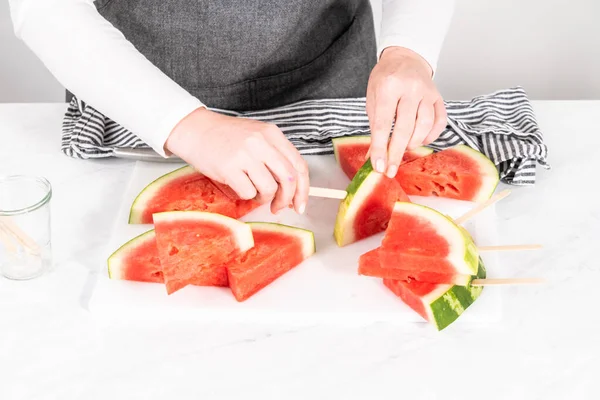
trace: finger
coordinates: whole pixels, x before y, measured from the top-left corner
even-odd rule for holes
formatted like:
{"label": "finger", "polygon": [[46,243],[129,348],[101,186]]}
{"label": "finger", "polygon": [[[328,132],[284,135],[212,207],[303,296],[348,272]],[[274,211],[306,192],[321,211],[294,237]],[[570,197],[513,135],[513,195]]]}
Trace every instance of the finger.
{"label": "finger", "polygon": [[435,112],[434,122],[433,126],[430,132],[423,142],[426,145],[433,143],[441,134],[446,128],[447,124],[447,113],[443,99],[441,99],[434,103],[434,114]]}
{"label": "finger", "polygon": [[223,183],[227,185],[233,189],[240,198],[246,200],[254,199],[257,195],[257,191],[254,185],[250,179],[244,171],[240,169],[241,170],[230,171],[227,176],[222,179]]}
{"label": "finger", "polygon": [[277,128],[277,132],[271,133],[268,137],[268,139],[273,146],[283,154],[291,164],[296,173],[296,188],[293,197],[292,203],[296,212],[300,214],[304,213],[308,201],[309,185],[309,170],[306,162],[290,141],[285,137],[281,131]]}
{"label": "finger", "polygon": [[415,127],[411,138],[406,149],[411,150],[422,145],[425,139],[431,131],[434,123],[434,107],[432,102],[423,99],[420,104],[418,109]]}
{"label": "finger", "polygon": [[388,177],[393,178],[396,174],[404,153],[414,131],[415,123],[419,100],[411,99],[407,97],[403,97],[398,106],[396,121],[389,147],[389,165],[386,173]]}
{"label": "finger", "polygon": [[392,125],[398,104],[398,98],[385,90],[379,89],[367,100],[371,102],[369,118],[370,122],[371,132],[370,159],[375,170],[381,173],[385,172],[388,159],[387,149]]}
{"label": "finger", "polygon": [[271,206],[271,212],[276,213],[287,206],[293,200],[296,189],[297,174],[292,165],[285,156],[268,141],[262,140],[252,144],[252,153],[254,157],[262,162],[270,171],[273,177],[278,184]]}
{"label": "finger", "polygon": [[257,192],[257,200],[262,204],[268,203],[272,201],[278,189],[278,185],[268,168],[262,163],[258,161],[254,161],[247,168],[246,172]]}

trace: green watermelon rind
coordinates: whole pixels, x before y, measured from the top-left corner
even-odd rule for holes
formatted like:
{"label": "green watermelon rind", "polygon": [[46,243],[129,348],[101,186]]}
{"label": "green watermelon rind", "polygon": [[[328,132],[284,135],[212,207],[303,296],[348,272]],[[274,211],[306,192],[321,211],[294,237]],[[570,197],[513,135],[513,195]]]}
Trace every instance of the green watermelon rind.
{"label": "green watermelon rind", "polygon": [[[456,245],[456,251],[454,251],[455,246],[451,248],[451,254],[447,258],[453,265],[457,266],[456,274],[473,275],[477,273],[479,261],[479,252],[470,234],[462,227],[458,225],[449,217],[430,207],[414,203],[406,202],[395,202],[393,212],[401,212],[426,219],[439,229],[444,229],[443,233],[438,230],[437,233],[445,238],[460,236],[460,246],[458,240],[451,242],[451,245]],[[394,227],[391,223],[387,231],[388,232]]]}
{"label": "green watermelon rind", "polygon": [[334,237],[338,246],[342,247],[355,241],[353,224],[356,216],[356,212],[359,210],[363,200],[370,194],[384,176],[373,169],[371,162],[368,159],[351,181],[346,190],[347,194],[345,198],[341,201],[339,206],[334,229]]}
{"label": "green watermelon rind", "polygon": [[[422,300],[429,316],[429,320],[436,328],[439,331],[443,330],[459,318],[465,311],[469,307],[478,299],[483,290],[483,286],[478,286],[440,285],[441,288],[424,297]],[[475,278],[480,279],[486,278],[487,274],[483,261],[479,257],[478,271]]]}
{"label": "green watermelon rind", "polygon": [[227,227],[232,232],[239,251],[244,252],[255,246],[250,225],[230,217],[225,216],[220,214],[202,211],[170,211],[152,214],[155,226],[163,222],[186,221],[209,221]]}
{"label": "green watermelon rind", "polygon": [[450,148],[459,152],[475,161],[479,165],[479,169],[478,173],[482,180],[481,187],[477,195],[473,200],[475,202],[481,202],[490,198],[495,191],[500,181],[499,172],[495,164],[486,156],[482,153],[464,144],[460,144]]}
{"label": "green watermelon rind", "polygon": [[190,174],[198,173],[193,167],[186,165],[168,173],[156,179],[149,184],[136,196],[130,209],[128,224],[142,224],[142,217],[148,201],[153,198],[156,193],[174,180]]}
{"label": "green watermelon rind", "polygon": [[110,255],[107,261],[108,267],[108,275],[110,279],[121,279],[121,273],[123,269],[123,259],[134,249],[148,240],[155,238],[155,229],[151,229],[131,239],[120,247]]}
{"label": "green watermelon rind", "polygon": [[246,222],[254,229],[264,230],[270,232],[280,232],[280,233],[292,236],[297,237],[301,240],[303,249],[302,252],[303,259],[306,259],[316,252],[316,243],[313,231],[305,229],[277,223],[267,222]]}

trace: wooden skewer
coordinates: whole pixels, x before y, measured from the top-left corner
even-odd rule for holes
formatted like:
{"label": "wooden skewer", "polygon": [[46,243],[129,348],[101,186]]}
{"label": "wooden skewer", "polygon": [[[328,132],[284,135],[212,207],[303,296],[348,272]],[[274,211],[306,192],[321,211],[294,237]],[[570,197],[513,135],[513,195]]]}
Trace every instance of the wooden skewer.
{"label": "wooden skewer", "polygon": [[343,199],[347,196],[347,192],[343,190],[326,188],[314,187],[309,187],[309,196],[318,197],[330,198],[335,199]]}
{"label": "wooden skewer", "polygon": [[13,236],[25,249],[25,250],[34,255],[40,255],[40,249],[39,245],[17,226],[10,218],[6,217],[0,217],[0,229],[1,229],[10,236]]}
{"label": "wooden skewer", "polygon": [[545,280],[540,278],[492,278],[490,279],[475,279],[471,281],[471,286],[490,286],[509,285],[532,284],[538,284],[545,283]]}
{"label": "wooden skewer", "polygon": [[530,250],[534,250],[541,249],[543,246],[540,244],[526,244],[524,245],[508,245],[486,246],[479,246],[478,249],[480,252],[499,251],[513,251]]}
{"label": "wooden skewer", "polygon": [[469,211],[455,220],[455,224],[461,224],[465,222],[484,210],[485,209],[490,206],[502,199],[508,196],[511,192],[507,189],[496,194],[486,201],[479,204]]}

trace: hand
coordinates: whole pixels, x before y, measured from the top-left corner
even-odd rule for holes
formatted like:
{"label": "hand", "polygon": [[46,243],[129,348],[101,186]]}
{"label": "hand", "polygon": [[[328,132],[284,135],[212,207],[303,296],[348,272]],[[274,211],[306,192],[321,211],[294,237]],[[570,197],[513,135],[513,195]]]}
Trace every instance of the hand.
{"label": "hand", "polygon": [[[443,100],[432,80],[432,69],[422,57],[410,50],[400,47],[389,47],[384,50],[369,79],[367,91],[366,108],[370,123],[372,139],[369,154],[374,168],[381,173],[386,173],[391,179],[395,176],[405,151],[429,144],[439,137],[447,123],[447,116]],[[395,123],[391,139],[390,132],[394,119]]]}
{"label": "hand", "polygon": [[309,179],[307,164],[295,148],[285,137],[279,128],[275,125],[249,119],[230,117],[202,108],[196,110],[182,120],[172,131],[165,145],[166,149],[182,158],[200,172],[212,179],[230,186],[242,199],[256,199],[262,203],[271,202],[271,210],[274,214],[292,204],[297,213],[303,213],[308,199]]}

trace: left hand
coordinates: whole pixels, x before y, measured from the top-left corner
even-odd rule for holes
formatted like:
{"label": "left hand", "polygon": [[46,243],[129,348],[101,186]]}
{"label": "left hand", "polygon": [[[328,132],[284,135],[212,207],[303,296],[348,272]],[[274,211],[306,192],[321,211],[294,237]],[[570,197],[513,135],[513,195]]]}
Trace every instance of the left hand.
{"label": "left hand", "polygon": [[[384,50],[379,61],[371,73],[367,90],[366,107],[371,129],[371,146],[369,152],[372,164],[377,172],[384,173],[391,178],[395,176],[405,151],[429,144],[439,137],[448,122],[444,101],[432,80],[432,70],[429,64],[418,54],[408,49],[400,47],[389,47]],[[390,130],[395,120],[394,129],[390,140]]]}

